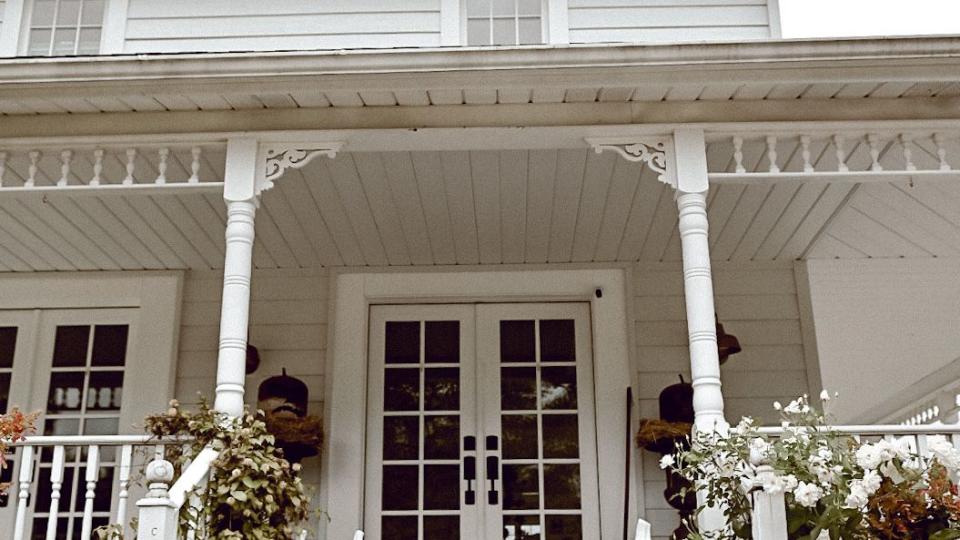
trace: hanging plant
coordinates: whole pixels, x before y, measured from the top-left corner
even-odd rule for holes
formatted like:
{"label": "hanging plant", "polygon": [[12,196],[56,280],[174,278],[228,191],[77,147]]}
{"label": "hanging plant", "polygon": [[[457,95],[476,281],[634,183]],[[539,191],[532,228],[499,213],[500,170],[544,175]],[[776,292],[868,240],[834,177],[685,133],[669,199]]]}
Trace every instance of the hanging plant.
{"label": "hanging plant", "polygon": [[302,466],[290,463],[276,445],[275,437],[268,430],[262,411],[246,412],[234,420],[212,409],[203,399],[197,412],[186,412],[174,399],[166,413],[147,417],[145,425],[148,432],[158,437],[187,436],[193,441],[185,448],[169,447],[167,459],[173,463],[178,475],[188,461],[209,445],[220,453],[213,464],[213,473],[205,486],[197,490],[198,504],[185,504],[181,510],[180,525],[182,532],[193,531],[197,540],[255,539],[271,540],[293,537],[310,515],[309,498],[299,474]]}
{"label": "hanging plant", "polygon": [[[25,435],[34,431],[34,426],[38,413],[26,414],[14,407],[9,414],[0,414],[0,470],[7,467],[6,455],[9,445],[23,440]],[[5,493],[9,487],[9,483],[0,483],[0,493]]]}

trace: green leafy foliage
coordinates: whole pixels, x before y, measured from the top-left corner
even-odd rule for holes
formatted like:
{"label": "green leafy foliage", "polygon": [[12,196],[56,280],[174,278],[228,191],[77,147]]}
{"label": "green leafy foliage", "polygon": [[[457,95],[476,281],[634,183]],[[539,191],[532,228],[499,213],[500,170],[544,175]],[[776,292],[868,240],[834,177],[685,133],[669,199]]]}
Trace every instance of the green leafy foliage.
{"label": "green leafy foliage", "polygon": [[196,504],[185,504],[181,511],[181,531],[193,530],[197,540],[223,540],[232,539],[273,540],[293,537],[310,515],[309,498],[300,476],[301,465],[289,463],[276,445],[275,437],[268,432],[263,412],[252,413],[248,411],[238,418],[232,419],[212,409],[206,401],[201,401],[198,410],[192,413],[182,410],[175,400],[166,413],[151,416],[146,419],[146,430],[157,437],[190,436],[192,442],[183,449],[173,448],[167,459],[173,463],[178,474],[193,457],[209,445],[219,452],[210,480],[193,494],[198,499]]}

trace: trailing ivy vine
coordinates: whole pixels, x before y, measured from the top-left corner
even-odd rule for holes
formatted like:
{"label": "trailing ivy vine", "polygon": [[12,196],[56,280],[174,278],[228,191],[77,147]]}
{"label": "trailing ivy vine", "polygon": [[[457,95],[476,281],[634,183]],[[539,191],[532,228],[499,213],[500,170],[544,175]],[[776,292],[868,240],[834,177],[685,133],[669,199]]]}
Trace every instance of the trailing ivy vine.
{"label": "trailing ivy vine", "polygon": [[301,467],[285,459],[274,438],[268,431],[263,411],[247,412],[234,420],[212,409],[206,401],[201,401],[197,412],[186,412],[174,399],[166,413],[148,417],[145,424],[147,431],[158,437],[189,436],[193,442],[183,448],[169,447],[167,459],[173,463],[178,476],[187,462],[209,445],[220,453],[213,465],[213,473],[206,486],[196,490],[197,504],[186,503],[181,510],[180,521],[181,533],[192,530],[197,540],[234,540],[239,539],[274,540],[293,537],[310,515],[309,498],[299,474]]}

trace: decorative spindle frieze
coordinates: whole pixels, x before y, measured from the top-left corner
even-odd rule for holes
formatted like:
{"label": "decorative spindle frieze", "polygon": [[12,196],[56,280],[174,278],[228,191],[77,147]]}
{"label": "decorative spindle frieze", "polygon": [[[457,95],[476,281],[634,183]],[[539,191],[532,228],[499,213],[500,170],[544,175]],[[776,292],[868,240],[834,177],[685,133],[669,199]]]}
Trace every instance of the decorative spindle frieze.
{"label": "decorative spindle frieze", "polygon": [[[960,151],[960,131],[924,131],[919,127],[910,125],[909,129],[884,131],[879,129],[794,132],[789,131],[737,133],[727,135],[709,134],[707,138],[708,144],[714,144],[708,165],[709,177],[712,183],[742,183],[780,181],[833,181],[858,182],[904,180],[911,182],[924,178],[949,178],[954,170],[947,161],[952,153]],[[789,156],[782,161],[781,156]]]}
{"label": "decorative spindle frieze", "polygon": [[[202,163],[216,170],[223,166],[215,160],[223,159],[222,144],[207,143],[203,145],[184,143],[93,145],[71,141],[70,146],[40,145],[33,147],[7,147],[0,149],[0,192],[65,190],[71,192],[82,192],[88,189],[100,191],[113,191],[119,189],[134,189],[142,191],[188,188],[193,191],[216,191],[224,183],[212,178],[201,182],[200,175]],[[155,176],[147,173],[151,168],[156,170]],[[210,156],[208,161],[204,163],[202,156]],[[209,147],[210,153],[202,154]]]}

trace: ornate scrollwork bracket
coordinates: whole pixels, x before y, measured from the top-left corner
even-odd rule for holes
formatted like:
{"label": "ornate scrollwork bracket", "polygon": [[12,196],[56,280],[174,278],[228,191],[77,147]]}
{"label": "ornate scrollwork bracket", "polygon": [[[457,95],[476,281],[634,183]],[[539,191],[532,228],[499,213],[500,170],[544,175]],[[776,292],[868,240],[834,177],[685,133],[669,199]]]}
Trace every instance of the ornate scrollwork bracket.
{"label": "ornate scrollwork bracket", "polygon": [[328,142],[326,143],[275,143],[267,145],[263,148],[263,161],[264,165],[262,181],[257,191],[259,193],[273,188],[273,181],[279,178],[289,169],[301,169],[315,158],[322,155],[333,159],[346,143],[340,142]]}
{"label": "ornate scrollwork bracket", "polygon": [[671,138],[666,137],[619,137],[615,138],[586,138],[585,141],[598,153],[608,150],[614,151],[627,160],[644,164],[651,170],[657,173],[658,180],[676,189],[677,185],[676,175],[673,165],[673,143]]}

